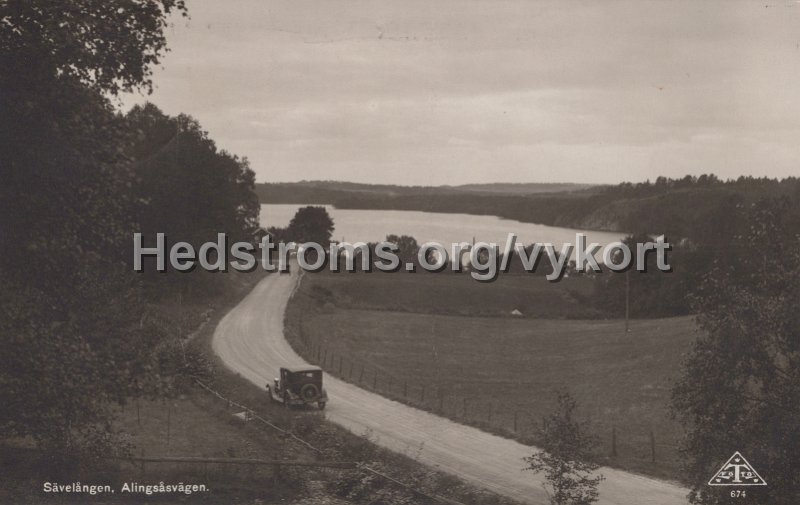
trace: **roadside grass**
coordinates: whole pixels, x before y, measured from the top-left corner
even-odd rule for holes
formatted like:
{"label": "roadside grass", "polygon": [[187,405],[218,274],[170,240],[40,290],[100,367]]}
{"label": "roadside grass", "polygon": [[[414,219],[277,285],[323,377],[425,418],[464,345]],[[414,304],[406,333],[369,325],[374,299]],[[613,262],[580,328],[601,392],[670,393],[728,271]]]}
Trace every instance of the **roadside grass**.
{"label": "roadside grass", "polygon": [[[270,402],[264,391],[224,367],[211,349],[212,336],[218,322],[264,276],[230,272],[211,297],[200,293],[162,302],[163,323],[179,334],[190,337],[188,344],[198,348],[215,363],[215,371],[208,384],[225,397],[250,409],[273,424],[298,436],[319,449],[318,453],[258,421],[245,421],[233,415],[243,410],[191,384],[173,399],[132,400],[118,410],[113,426],[132,447],[132,457],[163,457],[176,456],[318,461],[350,461],[364,463],[423,492],[477,505],[516,505],[513,501],[475,487],[421,464],[410,457],[383,450],[374,444],[369,433],[354,434],[325,421],[323,413],[316,410],[289,410]],[[301,468],[285,466],[279,468],[215,463],[136,462],[104,459],[72,469],[49,471],[53,464],[23,440],[21,444],[1,446],[0,455],[0,503],[94,503],[99,504],[142,503],[182,504],[191,503],[236,504],[342,505],[346,503],[432,503],[427,499],[360,469]],[[120,493],[123,482],[137,482],[141,484],[206,484],[208,493],[151,495]],[[45,481],[62,483],[111,484],[117,491],[114,495],[51,494],[41,491]]]}
{"label": "roadside grass", "polygon": [[[374,443],[371,433],[352,433],[325,420],[324,413],[314,409],[288,409],[271,401],[263,388],[255,385],[225,367],[214,353],[211,346],[214,330],[218,322],[253,286],[253,282],[245,286],[239,296],[228,298],[226,303],[215,310],[214,315],[201,329],[191,342],[215,363],[215,371],[210,386],[225,397],[248,407],[256,414],[318,448],[320,452],[315,452],[259,423],[248,423],[248,429],[257,431],[261,437],[280,440],[285,450],[280,456],[292,459],[303,459],[333,461],[351,461],[366,464],[427,494],[442,496],[464,503],[479,505],[516,505],[515,501],[478,488],[452,476],[433,469],[419,462],[412,456],[395,453],[381,448]],[[341,500],[345,503],[430,503],[431,501],[362,470],[284,470],[284,477],[288,483],[299,480],[302,490],[293,498],[298,503],[308,504],[321,503],[335,505]],[[200,391],[213,403],[221,401]],[[223,410],[230,411],[223,403]]]}
{"label": "roadside grass", "polygon": [[[286,320],[287,334],[298,351],[330,373],[400,401],[527,443],[535,443],[535,430],[542,416],[553,409],[556,389],[568,389],[579,402],[579,414],[600,440],[599,455],[602,464],[664,478],[679,479],[677,445],[683,431],[668,413],[669,392],[685,352],[698,335],[692,317],[632,321],[627,335],[621,320],[578,320],[507,317],[508,300],[526,296],[541,313],[546,313],[546,294],[552,290],[557,298],[570,288],[537,284],[540,279],[528,279],[529,287],[514,279],[515,295],[498,295],[504,285],[454,281],[447,276],[409,275],[306,275],[298,293],[289,304]],[[570,307],[560,307],[562,316],[579,309],[579,296]],[[457,315],[469,312],[472,303],[480,317]],[[437,291],[431,283],[443,284]]]}
{"label": "roadside grass", "polygon": [[[272,460],[305,459],[298,449],[276,434],[266,433],[234,416],[235,409],[229,409],[201,391],[193,391],[181,398],[164,401],[144,401],[128,406],[120,418],[118,426],[131,436],[134,447],[133,456],[150,457],[181,456],[227,458],[246,458]],[[262,500],[271,501],[286,500],[301,492],[306,482],[301,479],[280,479],[273,467],[222,464],[176,463],[124,463],[120,464],[120,473],[124,480],[152,483],[165,482],[204,483],[210,490],[209,495],[195,495],[196,500],[209,501],[246,501]]]}
{"label": "roadside grass", "polygon": [[[3,449],[0,503],[100,503],[104,504],[152,502],[161,503],[286,503],[299,494],[307,498],[306,488],[320,474],[301,475],[291,474],[292,470],[281,470],[289,478],[281,478],[271,467],[218,464],[133,462],[122,459],[78,460],[66,467],[60,467],[46,454],[33,450],[30,441],[23,440]],[[276,433],[261,431],[233,416],[235,409],[230,409],[198,388],[188,386],[175,398],[154,400],[132,399],[124,407],[116,407],[113,428],[122,443],[131,447],[130,457],[162,457],[175,456],[268,459],[302,459],[311,457]],[[201,333],[211,331],[219,318],[255,285],[262,276],[227,274],[217,285],[213,296],[196,296],[162,300],[154,315],[169,331],[186,336],[199,327]],[[211,491],[189,495],[179,493],[146,495],[120,492],[124,482],[137,482],[141,484],[205,484]],[[43,493],[42,488],[44,481],[61,483],[110,484],[116,490],[113,495],[89,495],[82,493]]]}

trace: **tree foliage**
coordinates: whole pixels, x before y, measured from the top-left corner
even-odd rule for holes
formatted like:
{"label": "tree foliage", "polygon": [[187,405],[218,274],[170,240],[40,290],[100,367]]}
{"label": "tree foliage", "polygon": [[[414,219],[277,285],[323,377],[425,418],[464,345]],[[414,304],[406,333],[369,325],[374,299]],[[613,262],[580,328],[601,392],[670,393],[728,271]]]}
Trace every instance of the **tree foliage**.
{"label": "tree foliage", "polygon": [[694,288],[693,281],[696,274],[695,256],[694,251],[680,244],[669,244],[673,246],[666,256],[672,271],[664,272],[658,270],[656,250],[645,251],[645,271],[637,270],[637,245],[656,241],[654,237],[643,232],[625,237],[622,241],[631,250],[631,267],[623,273],[616,273],[605,270],[595,277],[595,303],[607,317],[624,317],[626,296],[630,299],[629,311],[632,318],[666,317],[689,314],[690,308],[688,293]]}
{"label": "tree foliage", "polygon": [[[216,240],[218,233],[224,233],[229,242],[250,241],[258,223],[260,205],[253,189],[256,178],[246,158],[240,158],[216,147],[215,143],[194,119],[186,115],[170,118],[151,103],[132,108],[124,118],[125,127],[133,137],[127,154],[133,161],[132,168],[135,179],[132,190],[137,204],[134,211],[138,228],[145,238],[154,245],[156,233],[165,233],[168,239],[191,243],[197,250],[202,243]],[[177,286],[184,288],[191,282],[208,281],[208,276],[165,276],[155,274],[155,266],[145,263],[146,278],[160,290]]]}
{"label": "tree foliage", "polygon": [[749,501],[779,505],[796,504],[800,498],[800,394],[800,274],[800,223],[792,202],[785,200],[766,200],[752,205],[740,206],[732,217],[742,224],[725,256],[720,258],[705,278],[695,302],[699,315],[698,320],[703,332],[688,357],[680,379],[673,391],[673,409],[688,431],[682,450],[685,457],[687,477],[692,480],[691,501],[700,504],[730,503],[728,492],[705,485],[710,478],[735,451],[740,451],[768,482],[768,486],[748,489]]}
{"label": "tree foliage", "polygon": [[247,160],[218,149],[196,120],[186,115],[171,118],[162,113],[155,105],[148,103],[143,106],[136,106],[125,116],[126,124],[136,137],[131,150],[137,180],[135,190],[140,205],[138,219],[144,233],[160,231],[194,244],[214,239],[217,232],[224,232],[231,241],[249,240],[257,227],[260,204],[253,190],[255,176]]}
{"label": "tree foliage", "polygon": [[398,248],[396,253],[401,265],[405,265],[409,263],[417,263],[418,259],[419,245],[414,237],[406,235],[397,235],[391,234],[387,236],[385,241],[391,243],[396,244]]}
{"label": "tree foliage", "polygon": [[23,70],[14,77],[32,75],[31,67],[37,67],[39,75],[46,74],[91,87],[95,90],[114,94],[139,88],[150,89],[152,68],[167,49],[164,32],[170,13],[178,11],[186,15],[184,0],[76,0],[68,2],[55,2],[39,0],[8,0],[0,5],[0,47],[4,48],[2,61],[4,70]]}
{"label": "tree foliage", "polygon": [[602,475],[592,476],[599,466],[592,462],[596,440],[575,417],[576,402],[567,392],[559,392],[557,399],[557,410],[543,419],[543,426],[539,428],[538,437],[543,449],[524,459],[528,465],[525,469],[538,473],[543,473],[546,481],[545,487],[552,505],[587,505],[598,500],[599,493],[597,488],[604,478]]}
{"label": "tree foliage", "polygon": [[286,231],[286,235],[288,239],[297,243],[312,242],[319,244],[325,247],[330,243],[334,228],[334,224],[333,220],[328,213],[325,207],[317,206],[308,206],[300,208],[292,219]]}
{"label": "tree foliage", "polygon": [[[141,0],[55,2],[14,0],[0,4],[0,167],[3,183],[0,187],[0,391],[0,436],[30,436],[44,446],[65,451],[108,439],[112,405],[134,395],[160,391],[164,373],[183,368],[156,358],[160,349],[170,346],[163,328],[152,315],[153,307],[141,288],[141,279],[128,268],[131,235],[140,225],[143,193],[136,191],[141,181],[131,162],[136,146],[128,123],[114,111],[106,95],[149,86],[150,69],[166,49],[164,31],[169,13],[184,10],[181,0],[145,1]],[[242,180],[241,215],[251,212],[244,188],[253,181]],[[228,166],[241,172],[244,163],[229,156]],[[170,191],[182,192],[174,184]]]}

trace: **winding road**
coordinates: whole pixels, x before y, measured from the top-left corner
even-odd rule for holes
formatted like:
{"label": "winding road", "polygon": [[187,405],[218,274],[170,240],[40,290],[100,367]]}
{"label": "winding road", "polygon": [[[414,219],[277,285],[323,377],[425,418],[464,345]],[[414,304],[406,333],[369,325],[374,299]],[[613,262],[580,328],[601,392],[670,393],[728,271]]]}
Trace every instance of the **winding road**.
{"label": "winding road", "polygon": [[[461,478],[473,484],[526,503],[548,504],[541,477],[521,470],[524,465],[522,458],[531,454],[535,449],[512,440],[506,439],[388,399],[327,375],[325,379],[329,400],[325,414],[327,419],[359,435],[368,433],[376,443],[391,450],[415,457],[421,462]],[[213,336],[213,349],[230,369],[262,388],[275,377],[280,366],[305,362],[290,346],[283,335],[283,316],[286,305],[298,283],[297,269],[293,268],[291,274],[270,274],[256,286],[250,294],[221,320]],[[671,505],[686,504],[687,490],[674,484],[605,467],[600,472],[607,478],[600,486],[600,505]]]}

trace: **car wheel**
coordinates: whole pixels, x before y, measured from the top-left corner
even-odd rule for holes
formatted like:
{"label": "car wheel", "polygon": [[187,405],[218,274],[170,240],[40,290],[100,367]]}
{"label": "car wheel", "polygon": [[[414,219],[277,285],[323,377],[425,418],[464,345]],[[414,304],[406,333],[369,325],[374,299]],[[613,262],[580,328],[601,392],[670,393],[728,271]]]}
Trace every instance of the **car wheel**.
{"label": "car wheel", "polygon": [[313,402],[319,395],[319,390],[316,385],[312,384],[306,384],[301,388],[300,395],[304,401],[309,402]]}

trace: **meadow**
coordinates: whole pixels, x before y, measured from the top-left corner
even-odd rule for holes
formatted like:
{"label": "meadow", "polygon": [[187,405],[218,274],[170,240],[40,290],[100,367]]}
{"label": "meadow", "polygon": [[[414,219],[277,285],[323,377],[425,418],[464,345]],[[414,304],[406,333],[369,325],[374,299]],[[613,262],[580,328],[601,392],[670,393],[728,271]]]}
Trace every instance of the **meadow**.
{"label": "meadow", "polygon": [[[626,334],[624,321],[599,319],[586,300],[592,293],[592,279],[580,276],[555,284],[533,276],[506,276],[491,284],[477,283],[466,275],[404,274],[322,274],[306,275],[287,312],[287,334],[299,351],[332,373],[393,398],[498,433],[534,444],[539,420],[554,407],[555,390],[566,389],[578,400],[579,414],[599,440],[598,455],[604,464],[662,477],[678,478],[677,445],[682,433],[678,424],[670,418],[668,407],[671,384],[678,374],[683,355],[698,334],[692,317],[632,321]],[[509,315],[516,308],[523,316]]]}

